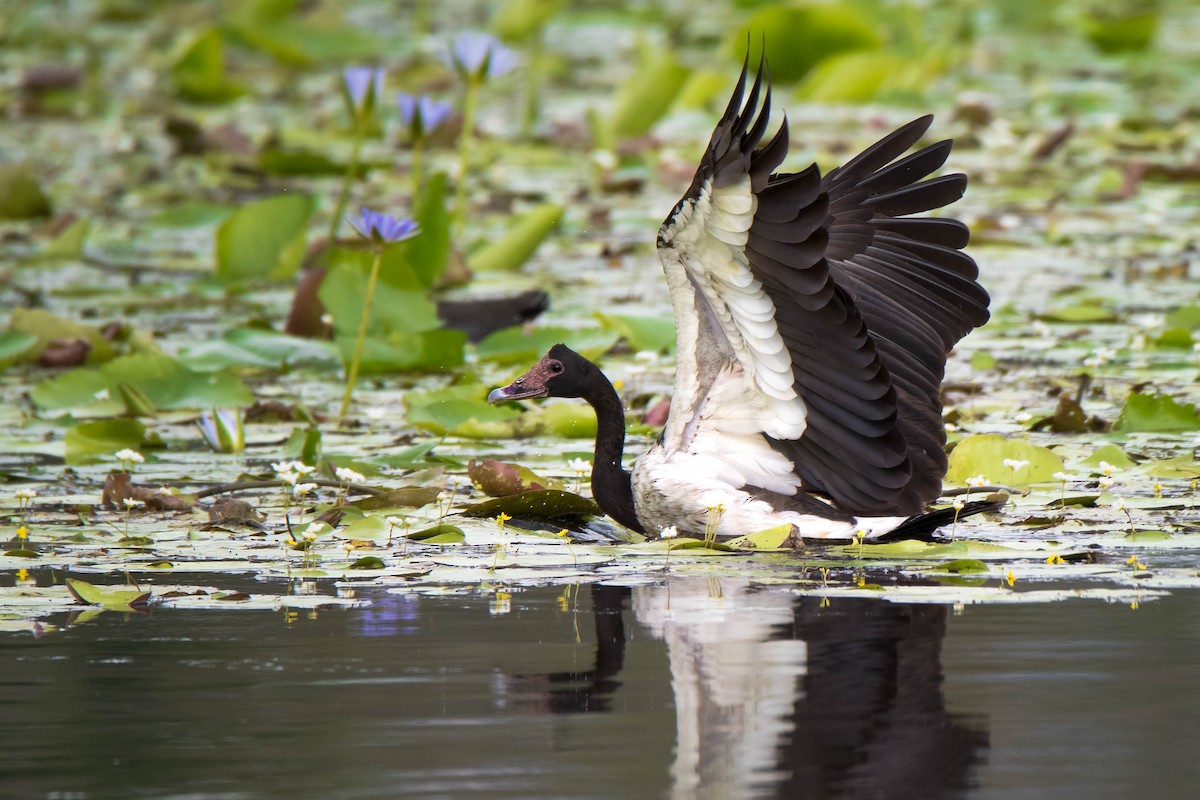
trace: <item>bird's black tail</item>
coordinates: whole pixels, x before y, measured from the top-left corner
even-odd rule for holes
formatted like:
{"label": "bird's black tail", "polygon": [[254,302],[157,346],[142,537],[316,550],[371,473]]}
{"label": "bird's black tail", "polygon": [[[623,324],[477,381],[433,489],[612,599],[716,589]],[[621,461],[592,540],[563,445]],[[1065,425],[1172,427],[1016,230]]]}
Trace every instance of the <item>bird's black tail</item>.
{"label": "bird's black tail", "polygon": [[878,537],[870,539],[870,543],[880,543],[904,540],[917,540],[930,541],[934,532],[940,528],[975,514],[997,511],[1007,503],[1009,497],[1004,494],[995,494],[984,500],[968,502],[961,509],[945,508],[911,517],[892,530]]}

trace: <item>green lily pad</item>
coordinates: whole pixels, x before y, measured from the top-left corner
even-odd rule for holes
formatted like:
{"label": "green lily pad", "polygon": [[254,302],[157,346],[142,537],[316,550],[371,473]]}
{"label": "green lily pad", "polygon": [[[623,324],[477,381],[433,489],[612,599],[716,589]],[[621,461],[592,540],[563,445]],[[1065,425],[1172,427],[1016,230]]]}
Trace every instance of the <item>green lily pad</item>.
{"label": "green lily pad", "polygon": [[564,212],[564,207],[557,204],[544,204],[522,216],[504,236],[468,257],[468,265],[471,270],[480,272],[495,271],[513,271],[519,269],[533,254],[540,245],[558,225]]}
{"label": "green lily pad", "polygon": [[793,526],[789,524],[777,526],[752,534],[731,539],[723,544],[734,549],[753,550],[767,550],[792,549],[788,546],[789,540],[793,540]]}
{"label": "green lily pad", "polygon": [[287,278],[294,274],[302,261],[306,248],[306,234],[308,222],[315,209],[315,202],[312,196],[300,193],[291,193],[248,203],[227,217],[217,229],[215,259],[217,276],[226,283],[254,280]]}
{"label": "green lily pad", "polygon": [[596,359],[615,345],[621,334],[615,327],[608,329],[595,327],[574,329],[558,326],[539,326],[531,328],[516,326],[491,333],[477,344],[476,351],[480,358],[500,364],[518,364],[530,366],[555,344],[565,343],[588,359]]}
{"label": "green lily pad", "polygon": [[1200,430],[1200,414],[1194,405],[1179,402],[1166,395],[1155,395],[1133,392],[1127,398],[1114,428],[1121,432],[1179,432]]}
{"label": "green lily pad", "polygon": [[66,582],[69,591],[79,602],[90,605],[99,605],[112,610],[124,610],[144,608],[148,606],[152,595],[151,591],[123,585],[112,586],[108,585],[96,585],[80,580],[68,578]]}
{"label": "green lily pad", "polygon": [[146,438],[145,426],[141,422],[131,419],[109,419],[79,423],[68,429],[65,435],[65,460],[71,464],[91,463],[103,460],[112,460],[114,453],[124,449],[140,450]]}
{"label": "green lily pad", "polygon": [[466,536],[462,529],[456,526],[448,524],[440,524],[407,534],[408,539],[429,544],[443,544],[460,543],[465,541]]}
{"label": "green lily pad", "polygon": [[161,354],[141,353],[117,358],[97,369],[77,369],[39,384],[31,391],[31,398],[38,407],[47,411],[69,410],[76,414],[111,414],[127,408],[134,413],[152,413],[154,409],[167,409],[247,406],[253,404],[254,397],[239,379],[228,373],[193,371],[174,358]]}
{"label": "green lily pad", "polygon": [[627,340],[632,348],[637,351],[646,351],[658,353],[667,352],[674,348],[676,337],[674,318],[666,315],[654,317],[648,316],[615,315],[596,312],[595,315],[604,327],[615,331]]}
{"label": "green lily pad", "polygon": [[[1009,439],[997,434],[970,435],[957,443],[949,458],[949,468],[946,478],[948,482],[962,484],[974,476],[983,475],[989,483],[1013,486],[1022,486],[1045,481],[1052,481],[1054,473],[1064,471],[1062,459],[1049,449],[1016,439]],[[1005,464],[1005,460],[1024,463],[1015,469]]]}

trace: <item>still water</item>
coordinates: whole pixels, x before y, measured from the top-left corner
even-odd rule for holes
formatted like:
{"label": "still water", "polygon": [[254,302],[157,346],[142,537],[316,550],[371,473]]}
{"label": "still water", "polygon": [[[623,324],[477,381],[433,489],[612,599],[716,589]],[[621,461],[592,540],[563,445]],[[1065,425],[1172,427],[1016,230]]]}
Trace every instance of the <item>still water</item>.
{"label": "still water", "polygon": [[971,606],[958,613],[946,606],[799,597],[785,589],[725,580],[675,579],[659,585],[544,587],[516,591],[507,610],[483,594],[375,594],[371,607],[289,614],[251,611],[158,611],[126,616],[111,612],[52,636],[0,636],[0,798],[744,798],[1191,798],[1200,796],[1200,592],[1183,592],[1136,607],[1087,601],[1032,605]]}

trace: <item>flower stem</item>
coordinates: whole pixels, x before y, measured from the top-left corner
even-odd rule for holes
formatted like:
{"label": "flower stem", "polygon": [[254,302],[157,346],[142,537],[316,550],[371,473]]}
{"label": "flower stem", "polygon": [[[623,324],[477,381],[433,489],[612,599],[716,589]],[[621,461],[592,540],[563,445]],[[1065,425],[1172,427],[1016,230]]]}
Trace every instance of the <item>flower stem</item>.
{"label": "flower stem", "polygon": [[336,243],[340,225],[348,203],[350,190],[358,169],[362,144],[365,137],[366,127],[364,122],[356,119],[354,126],[351,156],[346,169],[336,206],[330,222],[326,246],[326,253],[330,252]]}
{"label": "flower stem", "polygon": [[347,381],[338,417],[339,424],[345,416],[349,406],[358,374],[374,294],[376,289],[382,258],[383,251],[382,247],[377,247],[373,261],[361,312],[359,326],[352,358],[347,375]]}
{"label": "flower stem", "polygon": [[481,83],[478,79],[468,80],[464,105],[462,125],[459,141],[459,161],[458,180],[456,188],[455,220],[454,229],[460,236],[467,217],[467,206],[466,189],[469,152],[472,144],[474,124],[479,91]]}
{"label": "flower stem", "polygon": [[423,183],[423,159],[424,137],[419,137],[413,142],[411,156],[410,169],[412,185],[410,207],[416,209]]}
{"label": "flower stem", "polygon": [[530,42],[526,67],[525,107],[522,128],[523,135],[528,138],[532,134],[538,118],[540,108],[538,86],[538,70],[543,47],[543,37],[541,28],[534,33]]}

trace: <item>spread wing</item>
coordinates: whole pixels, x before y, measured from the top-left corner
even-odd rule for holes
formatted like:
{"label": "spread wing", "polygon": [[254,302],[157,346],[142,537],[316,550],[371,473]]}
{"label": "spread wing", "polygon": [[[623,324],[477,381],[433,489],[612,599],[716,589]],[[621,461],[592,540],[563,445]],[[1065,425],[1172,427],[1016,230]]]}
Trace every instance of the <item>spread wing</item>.
{"label": "spread wing", "polygon": [[665,434],[668,441],[685,439],[701,415],[718,365],[733,362],[742,370],[745,408],[758,408],[761,436],[792,463],[800,489],[828,494],[838,505],[859,515],[913,514],[939,494],[946,464],[939,392],[947,353],[962,336],[987,320],[988,295],[977,282],[977,266],[961,249],[969,239],[966,227],[955,220],[913,216],[955,202],[965,190],[965,175],[928,178],[948,157],[951,142],[941,142],[904,156],[928,128],[933,118],[923,117],[895,131],[823,178],[815,165],[795,174],[773,174],[788,152],[787,120],[770,140],[761,145],[768,124],[770,93],[761,67],[746,97],[746,67],[689,189],[659,231],[659,250],[671,291],[678,331],[679,359],[672,413]]}

